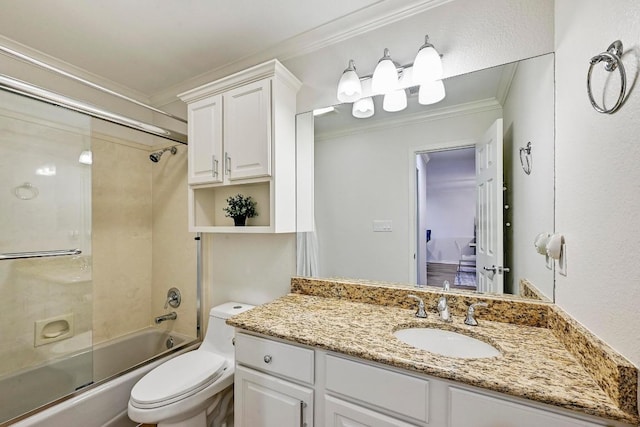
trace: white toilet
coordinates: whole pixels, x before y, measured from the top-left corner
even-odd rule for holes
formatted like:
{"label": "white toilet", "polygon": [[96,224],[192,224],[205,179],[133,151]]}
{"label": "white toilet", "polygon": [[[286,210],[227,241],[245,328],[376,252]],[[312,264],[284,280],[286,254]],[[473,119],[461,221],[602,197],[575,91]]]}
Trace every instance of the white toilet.
{"label": "white toilet", "polygon": [[234,363],[233,328],[224,322],[230,317],[254,307],[245,303],[228,302],[211,309],[205,339],[197,350],[185,353],[169,360],[148,373],[136,383],[131,392],[128,407],[128,415],[131,420],[140,423],[156,424],[160,427],[199,427],[223,425],[227,415],[227,408],[232,408]]}

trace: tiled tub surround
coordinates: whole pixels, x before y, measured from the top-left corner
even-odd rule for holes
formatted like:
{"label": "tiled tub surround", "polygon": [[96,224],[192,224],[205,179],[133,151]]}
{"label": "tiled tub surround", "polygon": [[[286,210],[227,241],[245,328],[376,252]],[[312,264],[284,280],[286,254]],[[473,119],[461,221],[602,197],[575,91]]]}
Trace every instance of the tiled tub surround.
{"label": "tiled tub surround", "polygon": [[[293,293],[230,319],[227,323],[242,329],[290,341],[459,382],[627,423],[638,424],[640,420],[637,414],[637,370],[627,361],[551,304],[499,297],[451,292],[447,294],[454,321],[448,324],[440,321],[434,307],[441,292],[379,284],[299,278],[293,278],[291,288]],[[500,357],[488,359],[458,359],[441,356],[406,345],[392,335],[395,330],[413,326],[436,327],[468,334],[492,344],[502,352]],[[477,311],[478,327],[465,326],[463,321],[467,306],[474,301],[486,301],[490,307]],[[405,296],[410,293],[418,294],[424,299],[429,315],[427,319],[414,318],[415,302]]]}

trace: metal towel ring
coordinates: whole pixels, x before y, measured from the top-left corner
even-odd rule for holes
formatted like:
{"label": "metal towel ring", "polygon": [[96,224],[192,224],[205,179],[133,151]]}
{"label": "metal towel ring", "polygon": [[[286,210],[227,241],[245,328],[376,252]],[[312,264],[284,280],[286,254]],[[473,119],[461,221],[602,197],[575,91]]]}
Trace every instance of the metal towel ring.
{"label": "metal towel ring", "polygon": [[[623,101],[626,91],[626,84],[627,82],[625,69],[621,59],[623,51],[623,46],[621,40],[615,40],[607,49],[607,51],[595,56],[591,58],[587,78],[587,91],[591,104],[596,111],[600,113],[612,114],[619,109]],[[591,77],[594,66],[603,61],[605,62],[605,71],[612,72],[617,69],[619,70],[621,77],[621,86],[619,98],[616,103],[612,108],[608,109],[599,106],[593,98],[591,86]]]}
{"label": "metal towel ring", "polygon": [[[531,155],[531,142],[529,141],[526,146],[519,149],[520,159],[521,165],[525,174],[530,175],[531,173],[532,162]],[[523,154],[525,155],[523,160]],[[526,159],[526,165],[524,164]]]}

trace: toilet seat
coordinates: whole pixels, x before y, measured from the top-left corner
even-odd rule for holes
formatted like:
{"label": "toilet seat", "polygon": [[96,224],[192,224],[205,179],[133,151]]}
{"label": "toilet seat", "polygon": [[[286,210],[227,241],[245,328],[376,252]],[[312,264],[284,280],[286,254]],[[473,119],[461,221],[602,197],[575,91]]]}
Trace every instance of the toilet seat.
{"label": "toilet seat", "polygon": [[155,368],[141,379],[132,389],[130,403],[135,407],[142,409],[149,409],[161,407],[192,396],[215,382],[228,368],[228,364],[225,358],[217,354],[206,351],[195,350],[176,357]]}

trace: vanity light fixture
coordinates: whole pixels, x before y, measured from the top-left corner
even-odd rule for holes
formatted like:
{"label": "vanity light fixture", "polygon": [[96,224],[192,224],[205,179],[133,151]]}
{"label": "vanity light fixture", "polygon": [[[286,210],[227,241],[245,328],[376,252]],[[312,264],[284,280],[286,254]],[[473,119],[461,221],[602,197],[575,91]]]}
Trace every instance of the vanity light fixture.
{"label": "vanity light fixture", "polygon": [[87,165],[92,165],[92,151],[90,150],[83,150],[79,156],[79,160],[78,158],[79,163]]}
{"label": "vanity light fixture", "polygon": [[374,94],[386,94],[397,89],[399,77],[397,68],[390,56],[389,49],[385,48],[383,56],[379,61],[374,71],[372,78],[371,89]]}
{"label": "vanity light fixture", "polygon": [[388,93],[384,95],[383,104],[383,109],[388,112],[396,112],[404,110],[407,106],[407,97],[406,93],[404,89],[399,89],[392,92]]}
{"label": "vanity light fixture", "polygon": [[362,88],[360,80],[356,72],[354,61],[350,59],[348,69],[345,69],[339,81],[337,91],[337,97],[340,102],[354,102],[361,98],[362,94]]}
{"label": "vanity light fixture", "polygon": [[327,106],[329,107],[325,107],[316,109],[313,110],[313,115],[314,117],[326,114],[335,111],[335,107],[331,106]]}
{"label": "vanity light fixture", "polygon": [[442,79],[443,75],[443,67],[441,57],[432,44],[428,42],[429,37],[426,34],[424,45],[420,47],[413,64],[413,81],[414,85],[420,85]]}
{"label": "vanity light fixture", "polygon": [[385,48],[383,56],[378,62],[373,74],[359,78],[356,73],[354,61],[350,59],[348,68],[344,70],[338,85],[337,94],[339,102],[353,102],[352,115],[357,118],[367,118],[373,116],[374,112],[373,95],[384,95],[382,108],[388,112],[395,112],[403,110],[407,107],[407,96],[405,89],[412,87],[419,86],[418,102],[422,105],[429,105],[434,104],[444,99],[446,95],[443,80],[443,73],[442,56],[429,41],[429,37],[425,35],[425,42],[418,51],[413,64],[401,66],[391,59],[389,49]]}
{"label": "vanity light fixture", "polygon": [[445,98],[445,88],[441,79],[421,84],[419,88],[418,100],[419,104],[423,105],[427,105],[434,104],[440,101]]}
{"label": "vanity light fixture", "polygon": [[374,105],[373,100],[370,96],[365,98],[362,98],[353,103],[352,111],[352,115],[357,118],[367,118],[373,116],[374,112]]}

